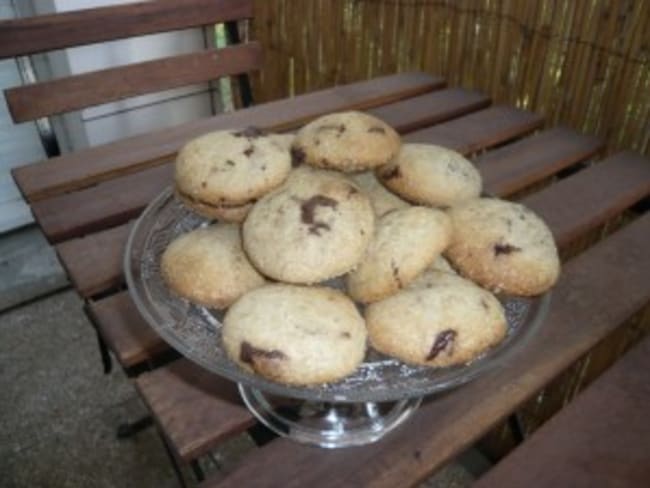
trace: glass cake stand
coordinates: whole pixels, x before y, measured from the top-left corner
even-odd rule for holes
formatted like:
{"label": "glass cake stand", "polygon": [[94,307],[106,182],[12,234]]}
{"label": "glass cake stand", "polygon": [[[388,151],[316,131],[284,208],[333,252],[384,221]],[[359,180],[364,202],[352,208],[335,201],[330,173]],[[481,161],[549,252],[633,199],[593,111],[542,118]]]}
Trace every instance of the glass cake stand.
{"label": "glass cake stand", "polygon": [[[186,357],[212,372],[238,383],[241,396],[248,409],[264,424],[278,434],[303,442],[330,448],[366,444],[377,440],[403,422],[415,412],[424,396],[441,392],[468,382],[499,364],[510,354],[521,347],[540,326],[547,311],[550,298],[549,294],[534,298],[499,296],[506,311],[508,326],[507,336],[500,344],[467,365],[443,368],[413,366],[369,350],[363,363],[355,373],[338,382],[308,387],[300,387],[280,384],[248,372],[227,357],[221,343],[222,312],[195,305],[175,295],[165,286],[160,273],[160,258],[169,243],[177,236],[211,222],[187,209],[175,199],[169,187],[150,203],[133,227],[127,245],[124,261],[125,276],[132,297],[139,311],[149,324],[174,348]],[[330,282],[330,286],[341,286],[336,282]]]}

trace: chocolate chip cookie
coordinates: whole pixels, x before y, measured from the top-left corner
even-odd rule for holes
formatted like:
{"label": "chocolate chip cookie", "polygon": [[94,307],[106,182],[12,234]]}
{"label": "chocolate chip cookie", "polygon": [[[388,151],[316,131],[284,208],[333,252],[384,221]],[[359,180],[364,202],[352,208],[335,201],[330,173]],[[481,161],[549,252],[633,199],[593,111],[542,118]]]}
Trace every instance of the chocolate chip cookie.
{"label": "chocolate chip cookie", "polygon": [[[501,341],[505,336],[507,328],[505,313],[500,303],[491,293],[456,275],[433,270],[428,286],[403,290],[392,296],[366,307],[366,319],[370,344],[380,352],[412,364],[441,367],[468,363]],[[440,276],[435,279],[435,272]]]}
{"label": "chocolate chip cookie", "polygon": [[294,171],[285,185],[260,199],[252,208],[243,226],[244,247],[254,266],[264,274],[274,279],[287,282],[311,284],[344,274],[357,264],[365,252],[374,231],[374,215],[369,199],[354,183],[338,173],[304,167]]}
{"label": "chocolate chip cookie", "polygon": [[396,155],[400,145],[400,137],[390,126],[375,117],[359,112],[350,111],[331,114],[320,117],[301,128],[297,134],[292,149],[295,165],[303,162],[316,167],[331,169],[347,172],[370,169],[387,163]]}
{"label": "chocolate chip cookie", "polygon": [[242,249],[239,225],[232,224],[216,224],[205,228],[200,228],[183,235],[172,241],[163,254],[161,260],[161,273],[164,280],[171,290],[194,303],[218,309],[227,307],[244,293],[264,283],[264,278],[252,267]]}
{"label": "chocolate chip cookie", "polygon": [[520,204],[492,198],[481,198],[451,208],[449,212],[453,226],[452,241],[445,254],[460,273],[484,287],[509,294],[529,296],[539,295],[553,286],[559,277],[560,263],[556,246],[550,231],[544,222],[533,212]]}
{"label": "chocolate chip cookie", "polygon": [[228,356],[244,368],[272,380],[288,384],[309,385],[335,381],[354,372],[363,360],[366,348],[366,330],[364,321],[352,301],[339,291],[325,287],[312,287],[278,284],[262,286],[243,296],[227,311],[222,332],[222,341]]}
{"label": "chocolate chip cookie", "polygon": [[409,201],[430,206],[449,207],[477,197],[481,194],[482,182],[480,174],[473,164],[458,153],[440,146],[423,144],[404,144],[393,161],[377,170],[378,179],[388,188]]}
{"label": "chocolate chip cookie", "polygon": [[377,179],[372,171],[368,171],[349,176],[366,194],[369,198],[373,207],[376,216],[380,217],[393,210],[407,208],[412,205],[386,189]]}
{"label": "chocolate chip cookie", "polygon": [[218,131],[206,134],[191,141],[180,150],[175,163],[175,187],[183,202],[208,217],[212,207],[219,209],[244,206],[251,203],[266,193],[282,184],[291,170],[291,158],[285,142],[273,136],[264,135],[256,129],[251,128],[242,130]]}
{"label": "chocolate chip cookie", "polygon": [[451,236],[451,225],[448,217],[443,211],[424,207],[410,207],[410,208],[392,211],[378,220],[376,232],[363,259],[356,268],[347,275],[346,281],[348,293],[354,300],[364,303],[374,302],[394,293],[409,284],[419,274],[430,265],[447,246]]}

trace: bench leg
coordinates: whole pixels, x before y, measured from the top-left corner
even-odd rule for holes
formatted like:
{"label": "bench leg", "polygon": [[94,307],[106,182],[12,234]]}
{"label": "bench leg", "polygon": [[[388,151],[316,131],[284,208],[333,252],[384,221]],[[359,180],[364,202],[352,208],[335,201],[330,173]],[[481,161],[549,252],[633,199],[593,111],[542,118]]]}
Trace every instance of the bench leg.
{"label": "bench leg", "polygon": [[96,335],[104,372],[106,375],[112,371],[112,360],[109,352],[108,347],[98,331],[96,331]]}
{"label": "bench leg", "polygon": [[126,439],[131,437],[135,435],[145,429],[153,425],[153,418],[149,415],[147,415],[133,422],[120,424],[117,429],[117,439]]}
{"label": "bench leg", "polygon": [[515,412],[509,416],[507,421],[509,429],[514,440],[517,446],[520,444],[526,439],[525,430],[519,414]]}

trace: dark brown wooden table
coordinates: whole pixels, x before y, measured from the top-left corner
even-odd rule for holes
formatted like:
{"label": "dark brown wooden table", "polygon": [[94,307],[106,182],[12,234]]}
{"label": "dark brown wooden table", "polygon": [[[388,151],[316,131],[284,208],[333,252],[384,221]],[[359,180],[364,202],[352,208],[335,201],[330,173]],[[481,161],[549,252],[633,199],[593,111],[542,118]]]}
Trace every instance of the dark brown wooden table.
{"label": "dark brown wooden table", "polygon": [[273,102],[71,154],[13,171],[15,178],[45,235],[53,243],[74,287],[83,299],[98,333],[124,369],[135,376],[134,381],[174,457],[181,462],[193,461],[225,440],[256,425],[252,416],[240,403],[233,383],[210,374],[183,358],[169,362],[169,348],[139,316],[125,288],[122,270],[123,252],[130,225],[150,200],[171,183],[174,154],[188,139],[211,130],[254,125],[276,131],[292,130],[320,114],[347,109],[365,110],[395,127],[406,141],[428,142],[450,147],[474,159],[482,174],[487,192],[522,201],[544,218],[551,228],[565,258],[562,276],[553,294],[550,312],[540,333],[502,367],[465,386],[426,402],[410,421],[377,443],[357,448],[326,450],[303,446],[287,439],[276,439],[253,451],[226,477],[212,476],[202,486],[311,486],[408,486],[416,484],[477,440],[613,332],[631,315],[647,309],[650,298],[650,254],[646,250],[650,231],[650,215],[644,212],[650,192],[650,162],[632,151],[609,154],[600,140],[564,127],[548,127],[541,116],[509,106],[492,104],[488,96],[468,90],[447,87],[443,79],[419,73],[405,73],[337,87],[290,99]]}

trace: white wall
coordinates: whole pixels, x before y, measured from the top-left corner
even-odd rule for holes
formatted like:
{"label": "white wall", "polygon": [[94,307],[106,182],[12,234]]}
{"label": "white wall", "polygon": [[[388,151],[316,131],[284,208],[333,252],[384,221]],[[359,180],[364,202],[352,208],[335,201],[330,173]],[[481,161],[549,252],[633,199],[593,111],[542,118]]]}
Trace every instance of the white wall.
{"label": "white wall", "polygon": [[[24,202],[10,175],[10,168],[43,159],[45,155],[34,123],[30,122],[16,125],[12,121],[4,97],[0,97],[0,233],[32,222],[32,217],[28,207]],[[14,60],[0,60],[0,91],[21,84],[20,77]],[[0,0],[0,19],[9,19],[14,17],[14,12],[10,0]]]}

